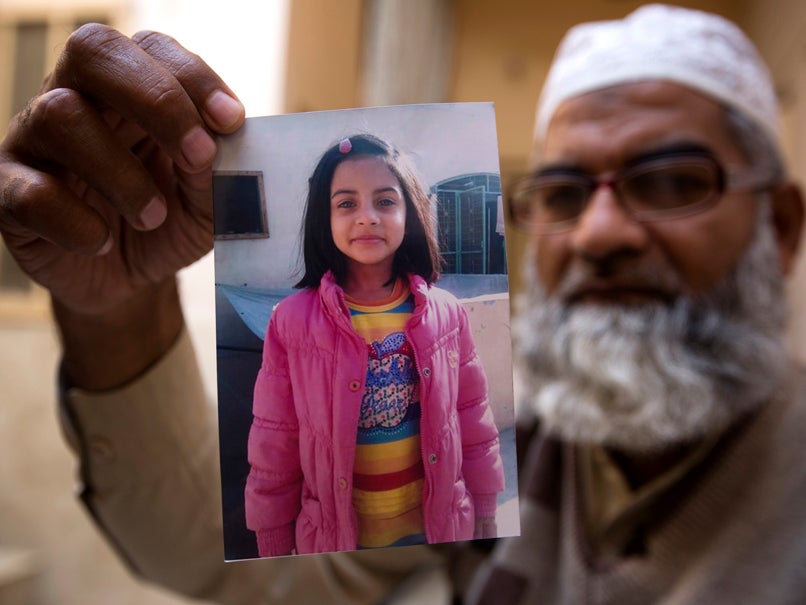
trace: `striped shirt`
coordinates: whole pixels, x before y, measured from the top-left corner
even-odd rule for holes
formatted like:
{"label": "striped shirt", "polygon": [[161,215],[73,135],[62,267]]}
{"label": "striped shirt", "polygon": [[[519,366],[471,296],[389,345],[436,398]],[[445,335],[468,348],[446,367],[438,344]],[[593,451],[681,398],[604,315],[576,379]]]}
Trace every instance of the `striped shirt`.
{"label": "striped shirt", "polygon": [[402,280],[398,280],[389,298],[368,304],[346,297],[353,326],[367,343],[369,354],[366,384],[359,421],[353,483],[353,504],[358,517],[359,532],[358,548],[366,548],[425,543],[422,509],[423,466],[420,444],[420,416],[419,379],[411,346],[405,338],[404,327],[413,310],[413,298]]}

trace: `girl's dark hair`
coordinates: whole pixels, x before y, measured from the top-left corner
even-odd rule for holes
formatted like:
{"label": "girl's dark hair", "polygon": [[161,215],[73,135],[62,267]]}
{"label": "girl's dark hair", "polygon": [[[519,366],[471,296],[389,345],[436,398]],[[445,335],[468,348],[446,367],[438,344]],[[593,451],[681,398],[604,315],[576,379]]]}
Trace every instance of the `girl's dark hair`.
{"label": "girl's dark hair", "polygon": [[381,159],[398,180],[404,195],[406,207],[405,233],[403,240],[394,257],[391,280],[409,273],[416,273],[430,284],[438,279],[442,262],[437,242],[435,218],[430,197],[424,188],[411,161],[386,142],[372,135],[363,134],[349,137],[349,145],[343,140],[328,149],[322,156],[309,180],[309,187],[302,228],[304,274],[294,288],[318,287],[323,276],[328,270],[332,271],[337,282],[343,284],[347,274],[347,258],[335,245],[330,228],[331,186],[336,168],[344,161],[369,156]]}

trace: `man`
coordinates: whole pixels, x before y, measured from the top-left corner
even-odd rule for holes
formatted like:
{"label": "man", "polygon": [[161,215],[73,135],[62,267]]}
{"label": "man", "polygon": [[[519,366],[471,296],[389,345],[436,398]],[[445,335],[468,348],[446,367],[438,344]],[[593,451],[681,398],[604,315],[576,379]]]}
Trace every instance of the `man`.
{"label": "man", "polygon": [[[513,602],[624,603],[795,603],[802,597],[805,582],[806,478],[798,461],[800,434],[806,424],[803,376],[788,360],[781,341],[785,318],[782,276],[791,270],[804,218],[800,192],[784,179],[774,93],[765,66],[740,30],[710,15],[651,5],[618,22],[582,25],[570,31],[560,48],[545,85],[537,117],[536,170],[513,191],[511,210],[515,224],[533,233],[530,289],[524,298],[516,330],[524,406],[535,412],[546,439],[535,440],[526,472],[521,538],[498,547],[484,594],[491,603],[509,586]],[[556,553],[556,559],[534,553],[535,544]]]}
{"label": "man", "polygon": [[522,479],[522,538],[498,541],[486,563],[474,545],[447,550],[423,548],[221,565],[214,418],[203,397],[179,310],[172,273],[209,247],[209,169],[214,145],[208,134],[232,132],[242,122],[242,110],[230,92],[200,61],[160,34],[141,34],[129,40],[106,28],[87,27],[74,36],[44,91],[16,121],[0,149],[3,234],[24,269],[51,290],[65,348],[62,373],[69,427],[82,462],[84,501],[139,574],[179,591],[224,603],[295,602],[376,602],[415,568],[443,565],[468,603],[796,603],[806,591],[806,477],[798,452],[806,424],[803,379],[782,351],[782,276],[791,271],[803,220],[802,200],[781,169],[776,106],[768,74],[749,42],[732,24],[711,15],[666,7],[647,7],[618,22],[573,29],[556,56],[538,112],[535,170],[512,193],[514,223],[532,234],[531,278],[516,330],[526,439]]}

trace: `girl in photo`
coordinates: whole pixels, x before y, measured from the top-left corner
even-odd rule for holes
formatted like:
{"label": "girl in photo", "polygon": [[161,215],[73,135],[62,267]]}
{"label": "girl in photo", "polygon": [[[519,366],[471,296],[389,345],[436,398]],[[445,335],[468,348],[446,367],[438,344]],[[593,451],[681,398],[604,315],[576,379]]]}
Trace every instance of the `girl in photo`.
{"label": "girl in photo", "polygon": [[451,294],[432,285],[439,275],[440,259],[430,198],[408,160],[385,142],[370,135],[358,135],[343,140],[326,151],[310,179],[303,229],[304,276],[296,285],[301,291],[283,300],[273,312],[265,337],[262,366],[256,380],[248,452],[251,468],[245,489],[246,525],[256,533],[260,556],[314,553],[495,537],[496,497],[505,486],[497,431],[488,402],[487,381],[474,346],[466,310]]}

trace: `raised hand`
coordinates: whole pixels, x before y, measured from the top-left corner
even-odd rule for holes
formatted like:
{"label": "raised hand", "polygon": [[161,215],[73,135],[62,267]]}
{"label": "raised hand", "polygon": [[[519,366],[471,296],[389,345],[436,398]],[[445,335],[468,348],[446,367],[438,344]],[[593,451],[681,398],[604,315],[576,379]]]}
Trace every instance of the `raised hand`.
{"label": "raised hand", "polygon": [[211,163],[215,153],[214,134],[235,131],[243,121],[243,109],[230,90],[200,58],[188,52],[170,37],[147,31],[128,38],[104,25],[83,26],[69,39],[52,75],[46,81],[41,92],[13,121],[7,136],[0,146],[0,227],[8,247],[23,269],[35,280],[50,290],[55,300],[73,310],[85,313],[105,312],[124,301],[142,287],[158,283],[206,253],[212,245]]}
{"label": "raised hand", "polygon": [[234,132],[244,121],[244,108],[220,78],[199,58],[162,33],[142,32],[130,38],[104,25],[84,25],[67,41],[53,74],[47,78],[39,95],[14,119],[0,147],[0,230],[10,251],[27,274],[50,291],[62,336],[65,369],[75,385],[102,390],[125,383],[158,359],[176,338],[183,323],[174,274],[206,253],[212,246],[211,166],[216,150],[214,135]]}

